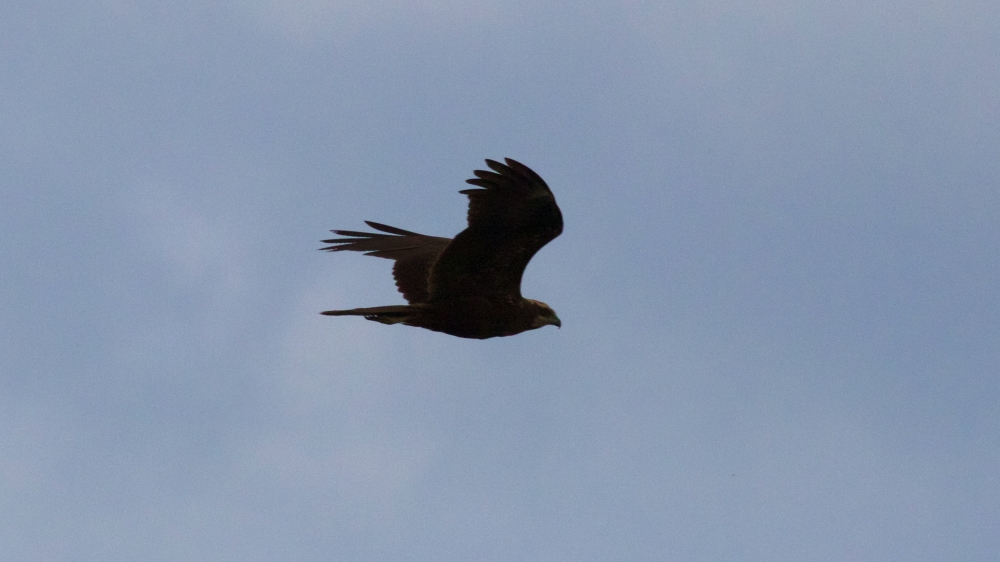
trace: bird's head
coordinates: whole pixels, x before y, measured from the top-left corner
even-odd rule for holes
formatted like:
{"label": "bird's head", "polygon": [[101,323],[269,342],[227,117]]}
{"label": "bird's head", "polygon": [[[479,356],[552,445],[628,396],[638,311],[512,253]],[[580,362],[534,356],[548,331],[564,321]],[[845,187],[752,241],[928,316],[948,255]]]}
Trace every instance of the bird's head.
{"label": "bird's head", "polygon": [[536,329],[546,325],[553,325],[561,328],[561,321],[551,307],[545,303],[529,299],[536,309],[536,314],[533,320],[531,329]]}

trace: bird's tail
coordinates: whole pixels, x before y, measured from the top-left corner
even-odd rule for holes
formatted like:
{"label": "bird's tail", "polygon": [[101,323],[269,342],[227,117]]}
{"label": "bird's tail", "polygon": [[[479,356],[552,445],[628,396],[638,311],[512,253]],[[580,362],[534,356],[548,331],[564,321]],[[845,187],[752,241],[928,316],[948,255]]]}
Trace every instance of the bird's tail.
{"label": "bird's tail", "polygon": [[334,310],[321,312],[321,314],[331,316],[362,316],[366,319],[386,324],[393,324],[406,322],[418,314],[420,307],[412,305],[389,305],[385,306],[352,309],[348,310]]}

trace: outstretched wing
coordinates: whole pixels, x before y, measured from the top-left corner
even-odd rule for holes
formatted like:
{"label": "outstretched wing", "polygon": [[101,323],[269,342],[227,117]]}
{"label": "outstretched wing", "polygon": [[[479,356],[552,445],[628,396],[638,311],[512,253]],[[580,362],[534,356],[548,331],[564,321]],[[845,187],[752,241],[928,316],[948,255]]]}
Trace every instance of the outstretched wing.
{"label": "outstretched wing", "polygon": [[359,251],[373,256],[395,260],[393,272],[397,287],[409,303],[421,303],[429,301],[428,278],[432,265],[451,240],[447,238],[427,236],[382,224],[369,221],[364,221],[373,229],[390,234],[385,234],[340,230],[335,230],[331,232],[348,238],[337,238],[322,241],[333,245],[320,249],[328,251]]}
{"label": "outstretched wing", "polygon": [[476,177],[466,182],[482,189],[467,189],[460,192],[469,196],[468,227],[454,238],[433,265],[430,275],[429,296],[431,302],[467,297],[482,297],[491,300],[520,299],[520,286],[523,273],[529,261],[538,250],[561,233],[563,228],[562,216],[552,193],[542,178],[526,166],[508,158],[505,165],[492,160],[485,161],[493,171],[475,170]]}

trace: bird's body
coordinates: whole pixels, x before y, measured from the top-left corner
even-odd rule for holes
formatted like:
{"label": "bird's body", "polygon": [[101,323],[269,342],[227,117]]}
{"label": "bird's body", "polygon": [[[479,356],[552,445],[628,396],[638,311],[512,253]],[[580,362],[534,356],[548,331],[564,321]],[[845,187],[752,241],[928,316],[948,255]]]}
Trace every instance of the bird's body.
{"label": "bird's body", "polygon": [[461,191],[470,197],[469,226],[453,239],[427,236],[366,220],[368,225],[382,233],[334,230],[336,234],[347,237],[323,241],[332,245],[323,249],[329,251],[351,250],[395,260],[393,271],[397,286],[410,305],[394,305],[322,312],[332,316],[352,315],[387,324],[400,323],[467,338],[483,339],[516,334],[546,325],[560,326],[561,322],[548,305],[520,296],[521,278],[529,260],[540,248],[560,234],[563,226],[561,213],[549,188],[536,173],[514,160],[506,159],[506,165],[490,160],[485,161],[493,171],[476,170],[476,178],[466,181],[482,188]]}

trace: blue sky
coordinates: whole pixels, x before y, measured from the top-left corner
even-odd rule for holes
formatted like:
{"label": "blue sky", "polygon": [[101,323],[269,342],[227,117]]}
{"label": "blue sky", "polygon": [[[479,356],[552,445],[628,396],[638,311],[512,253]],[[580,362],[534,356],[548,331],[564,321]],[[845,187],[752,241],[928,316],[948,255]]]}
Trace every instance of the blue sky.
{"label": "blue sky", "polygon": [[[987,560],[1000,551],[1000,189],[1000,4],[984,1],[844,1],[825,6],[792,1],[589,2],[236,0],[160,1],[6,2],[0,9],[0,182],[0,552],[10,560],[689,561]],[[358,229],[366,218],[432,235],[452,236],[464,227],[466,198],[456,193],[484,158],[516,157],[546,178],[564,212],[566,231],[531,261],[522,292],[553,306],[564,325],[480,343],[416,329],[318,315],[321,310],[400,303],[386,260],[315,251],[330,228]]]}

